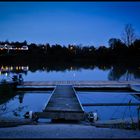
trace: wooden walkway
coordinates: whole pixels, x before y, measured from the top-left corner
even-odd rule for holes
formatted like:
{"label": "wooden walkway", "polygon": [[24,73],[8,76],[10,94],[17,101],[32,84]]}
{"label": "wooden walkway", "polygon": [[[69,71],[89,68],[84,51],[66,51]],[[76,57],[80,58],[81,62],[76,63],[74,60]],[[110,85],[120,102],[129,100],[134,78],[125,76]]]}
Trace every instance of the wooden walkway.
{"label": "wooden walkway", "polygon": [[84,111],[76,94],[74,89],[72,85],[58,85],[53,92],[43,112],[36,112],[37,116],[40,118],[46,118],[57,119],[74,120],[83,120],[84,118]]}
{"label": "wooden walkway", "polygon": [[82,106],[140,106],[140,103],[83,103]]}
{"label": "wooden walkway", "polygon": [[43,81],[45,82],[39,81],[38,82],[32,81],[26,81],[22,84],[17,86],[17,89],[20,90],[52,90],[58,85],[72,85],[75,89],[76,91],[89,90],[118,90],[116,89],[123,90],[134,90],[134,88],[130,88],[134,85],[138,85],[140,88],[140,82],[134,81]]}
{"label": "wooden walkway", "polygon": [[109,85],[116,86],[121,86],[119,85],[123,86],[127,86],[129,84],[139,84],[140,86],[140,80],[139,82],[137,81],[26,81],[21,85],[26,86],[51,86],[62,85],[66,85],[81,86],[100,86],[98,85],[103,86],[111,86]]}

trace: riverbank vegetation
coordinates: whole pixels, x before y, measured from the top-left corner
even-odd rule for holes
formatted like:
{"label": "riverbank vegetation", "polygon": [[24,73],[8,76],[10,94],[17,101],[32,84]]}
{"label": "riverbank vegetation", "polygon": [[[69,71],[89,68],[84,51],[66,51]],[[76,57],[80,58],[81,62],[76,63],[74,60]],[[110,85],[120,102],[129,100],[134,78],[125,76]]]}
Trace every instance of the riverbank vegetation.
{"label": "riverbank vegetation", "polygon": [[0,45],[5,45],[5,44],[13,46],[16,48],[20,48],[23,46],[28,46],[28,50],[23,50],[19,49],[15,50],[4,49],[0,49],[0,62],[23,62],[25,61],[37,63],[51,62],[55,61],[60,62],[82,62],[86,63],[90,62],[95,63],[111,63],[122,62],[135,63],[139,63],[140,59],[140,39],[136,38],[135,35],[134,30],[131,24],[127,24],[125,27],[122,40],[117,38],[113,38],[109,39],[108,44],[108,46],[102,46],[96,47],[92,45],[93,46],[72,45],[73,44],[66,45],[68,46],[58,44],[52,45],[48,43],[44,44],[36,44],[34,43],[28,44],[27,41],[19,42],[2,41],[1,40]]}
{"label": "riverbank vegetation", "polygon": [[[82,46],[74,45],[62,46],[57,44],[55,45],[46,44],[46,45],[39,45],[32,43],[28,45],[29,49],[25,51],[19,50],[10,50],[9,53],[5,50],[0,50],[0,61],[26,61],[30,62],[34,61],[38,62],[59,61],[68,61],[70,62],[75,61],[79,61],[106,62],[113,62],[126,61],[131,62],[135,61],[136,62],[140,60],[140,40],[135,40],[134,43],[129,46],[127,46],[118,39],[114,38],[113,38],[109,40],[109,47],[101,46],[97,48],[93,46],[86,46],[80,47]],[[13,44],[18,48],[17,44],[21,45],[27,41],[23,42],[0,42],[0,44],[5,44],[7,43],[11,45]]]}

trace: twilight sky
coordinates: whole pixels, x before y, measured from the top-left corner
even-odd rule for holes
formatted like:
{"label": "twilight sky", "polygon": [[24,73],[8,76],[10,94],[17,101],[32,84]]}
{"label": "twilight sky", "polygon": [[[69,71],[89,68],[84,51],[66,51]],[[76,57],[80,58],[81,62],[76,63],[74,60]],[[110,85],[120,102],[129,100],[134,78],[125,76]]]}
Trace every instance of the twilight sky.
{"label": "twilight sky", "polygon": [[4,41],[8,39],[10,41],[22,41],[27,40],[30,44],[31,42],[39,44],[40,43],[60,44],[63,45],[74,44],[93,45],[96,47],[103,45],[108,46],[108,40],[113,37],[121,39],[122,33],[125,25],[128,23],[132,24],[134,28],[137,35],[140,36],[140,2],[0,2],[0,41]]}

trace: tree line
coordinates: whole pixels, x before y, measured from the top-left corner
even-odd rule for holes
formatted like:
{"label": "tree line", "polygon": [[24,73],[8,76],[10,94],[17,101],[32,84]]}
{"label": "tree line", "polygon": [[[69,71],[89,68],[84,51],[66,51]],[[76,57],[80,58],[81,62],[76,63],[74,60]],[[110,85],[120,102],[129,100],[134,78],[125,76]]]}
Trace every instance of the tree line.
{"label": "tree line", "polygon": [[28,44],[27,41],[19,42],[0,41],[0,45],[2,45],[6,44],[16,46],[14,47],[19,48],[23,46],[28,46],[28,50],[27,51],[17,50],[11,50],[7,52],[7,50],[0,50],[0,61],[8,61],[12,62],[17,61],[40,62],[60,61],[69,62],[76,61],[89,62],[106,62],[111,63],[123,61],[126,62],[139,62],[140,58],[140,39],[136,38],[135,35],[134,30],[131,24],[127,24],[124,30],[123,39],[113,38],[109,39],[108,44],[108,46],[99,46],[97,49],[94,45],[88,46],[74,45],[70,44],[66,46],[64,44],[63,46],[59,44],[51,45],[49,43],[43,44],[36,44],[34,43]]}

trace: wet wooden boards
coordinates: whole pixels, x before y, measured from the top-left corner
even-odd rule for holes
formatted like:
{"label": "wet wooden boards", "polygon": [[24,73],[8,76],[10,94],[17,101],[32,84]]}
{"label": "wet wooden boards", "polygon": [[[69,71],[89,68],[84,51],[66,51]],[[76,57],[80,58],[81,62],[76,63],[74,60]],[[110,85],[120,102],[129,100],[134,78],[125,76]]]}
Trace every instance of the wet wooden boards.
{"label": "wet wooden boards", "polygon": [[74,120],[83,120],[84,118],[84,111],[76,94],[74,89],[72,85],[58,85],[54,90],[45,108],[41,114],[41,112],[39,113],[38,111],[37,115],[40,117],[38,118],[46,118],[57,119]]}

